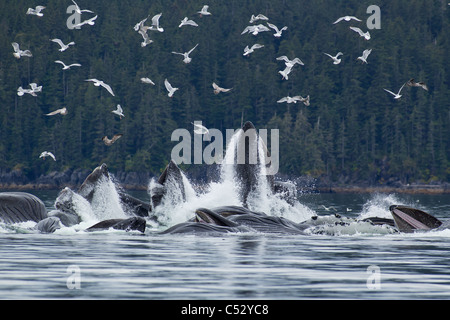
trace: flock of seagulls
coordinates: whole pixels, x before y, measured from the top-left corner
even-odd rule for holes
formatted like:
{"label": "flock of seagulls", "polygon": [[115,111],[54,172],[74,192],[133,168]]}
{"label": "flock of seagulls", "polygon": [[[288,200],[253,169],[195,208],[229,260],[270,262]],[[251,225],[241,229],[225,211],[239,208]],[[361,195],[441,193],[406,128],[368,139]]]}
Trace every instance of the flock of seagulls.
{"label": "flock of seagulls", "polygon": [[[248,26],[242,31],[240,35],[249,34],[257,37],[260,33],[274,31],[273,35],[276,39],[282,37],[284,31],[288,30],[287,25],[281,28],[270,22],[268,17],[261,14],[251,15]],[[161,13],[152,16],[150,25],[146,25],[150,15],[135,24],[133,29],[142,36],[141,48],[153,43],[148,31],[157,32],[165,32],[160,23]],[[291,60],[284,55],[276,58],[277,61],[284,61],[285,66],[283,70],[278,71],[283,80],[288,80],[289,76],[296,64],[304,66],[303,62],[297,57]],[[423,82],[417,82],[411,79],[401,86],[397,93],[387,89],[383,89],[392,95],[397,100],[402,97],[401,92],[405,86],[414,87],[421,87],[425,90],[429,90]],[[291,96],[287,95],[276,102],[279,103],[302,103],[306,106],[310,106],[310,96],[303,97],[299,95]],[[20,97],[27,93],[34,96],[43,89],[35,83],[30,83],[30,89],[18,88],[17,93]],[[34,57],[29,50],[21,50],[18,43],[12,42],[14,57],[18,59],[22,57]],[[104,87],[112,96],[116,96],[110,86],[100,79],[92,78],[84,80],[98,87]],[[199,44],[197,44],[187,52],[178,52],[172,51],[172,54],[181,55],[185,64],[189,64],[192,60],[191,55]],[[258,49],[264,48],[263,44],[256,43],[245,46],[243,56],[248,57]],[[59,38],[49,39],[60,46],[59,51],[64,52],[76,43],[72,41],[66,44]],[[173,86],[166,77],[164,83],[168,97],[172,98],[179,88]],[[95,15],[73,26],[76,30],[85,25],[93,26],[99,15]],[[361,37],[367,41],[371,39],[370,31],[365,32],[358,27],[350,26],[349,29],[357,33]],[[33,8],[29,8],[26,14],[42,17],[45,6],[37,6]],[[325,52],[323,53],[332,60],[334,65],[341,64],[343,53],[339,51],[335,56]],[[178,29],[186,26],[195,27],[200,26],[193,20],[186,17],[181,20]],[[354,16],[344,16],[337,19],[333,24],[352,21],[361,22],[362,20]],[[213,81],[212,86],[215,95],[228,92],[233,88],[222,88]],[[110,146],[122,136],[122,134],[115,134],[110,140],[106,135],[102,139],[105,145]],[[82,67],[79,63],[66,64],[60,60],[55,60],[55,63],[62,65],[62,70],[68,70],[74,67]],[[373,49],[365,49],[361,56],[357,57],[362,63],[368,64],[368,58]],[[209,132],[207,128],[201,125],[193,123],[195,134],[205,134]],[[45,116],[66,115],[69,111],[64,107],[46,114]],[[92,10],[81,9],[74,0],[70,0],[75,6],[75,11],[81,15],[85,13],[95,14]],[[212,16],[208,5],[204,5],[197,13],[201,16]],[[121,119],[125,117],[122,107],[118,104],[115,110],[110,111]],[[156,85],[149,77],[143,77],[139,79],[143,84]],[[52,157],[56,162],[55,155],[46,151],[41,154],[40,158]],[[264,21],[266,25],[260,23]]]}
{"label": "flock of seagulls", "polygon": [[[30,89],[24,89],[21,85],[17,90],[17,95],[22,96],[26,94],[29,94],[33,96],[37,96],[37,93],[42,91],[42,86],[39,86],[35,83],[29,83]],[[14,50],[13,56],[18,59],[22,57],[33,57],[33,56],[30,50],[21,50],[19,44],[13,41],[12,46]],[[54,38],[49,40],[59,45],[58,52],[63,52],[69,49],[70,47],[75,45],[75,42],[71,41],[66,44],[59,38]],[[100,80],[94,78],[85,80],[94,84],[94,86],[105,88],[112,96],[115,96],[111,86]],[[47,7],[44,6],[37,6],[34,8],[28,8],[26,14],[41,17],[44,15],[42,11]],[[93,26],[98,16],[96,15],[92,17],[74,25],[72,29],[78,29],[85,25]],[[67,70],[73,67],[81,67],[81,64],[77,63],[67,64],[60,60],[54,60],[55,63],[62,65],[62,70]],[[110,139],[105,136],[102,139],[106,146],[110,146],[122,136],[122,134],[116,134]],[[45,114],[48,116],[60,115],[64,116],[68,114],[68,109],[64,107]],[[88,13],[94,14],[93,11],[86,9],[81,9],[75,1],[71,0],[75,7],[75,12],[79,14]],[[40,154],[39,158],[45,159],[49,157],[56,161],[56,156],[51,152],[45,151]],[[122,119],[124,117],[123,110],[119,104],[115,110],[111,111]],[[152,26],[155,30],[162,31],[155,22],[156,26]]]}

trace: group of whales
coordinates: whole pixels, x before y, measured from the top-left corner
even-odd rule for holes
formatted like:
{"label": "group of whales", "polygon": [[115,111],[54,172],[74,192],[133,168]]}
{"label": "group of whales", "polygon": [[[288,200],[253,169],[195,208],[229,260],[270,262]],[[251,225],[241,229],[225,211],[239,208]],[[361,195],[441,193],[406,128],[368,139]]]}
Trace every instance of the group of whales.
{"label": "group of whales", "polygon": [[[156,231],[162,234],[188,233],[195,234],[217,234],[243,232],[257,232],[273,234],[318,234],[327,233],[327,227],[336,226],[344,228],[352,224],[364,224],[384,228],[388,233],[436,230],[448,228],[450,223],[444,223],[424,211],[404,206],[394,205],[389,208],[393,219],[374,217],[361,220],[338,215],[314,216],[305,221],[297,223],[283,217],[271,216],[263,212],[253,211],[247,208],[247,197],[256,186],[258,164],[236,165],[236,175],[242,206],[225,206],[214,208],[198,208],[191,219],[169,227],[163,231]],[[76,197],[81,197],[90,204],[103,184],[111,179],[106,163],[93,170],[76,192],[67,187],[61,190],[55,202],[55,210],[48,212],[43,202],[37,197],[27,192],[0,192],[0,222],[4,224],[12,224],[29,221],[36,222],[34,229],[42,233],[52,233],[61,228],[80,224],[83,219],[76,207]],[[150,202],[146,202],[131,196],[119,188],[117,191],[123,211],[129,217],[102,220],[86,228],[86,231],[113,229],[129,231],[134,230],[144,233],[148,223],[160,224],[159,217],[155,209],[163,203],[164,196],[169,192],[168,188],[179,188],[182,200],[186,200],[185,188],[181,169],[171,160],[157,181],[151,185]],[[296,201],[296,191],[292,184],[274,181],[273,176],[265,176],[272,192],[283,194],[288,203]],[[247,145],[255,142],[251,139],[244,139],[246,156],[251,148]],[[247,122],[242,126],[243,131],[255,128],[251,122]]]}

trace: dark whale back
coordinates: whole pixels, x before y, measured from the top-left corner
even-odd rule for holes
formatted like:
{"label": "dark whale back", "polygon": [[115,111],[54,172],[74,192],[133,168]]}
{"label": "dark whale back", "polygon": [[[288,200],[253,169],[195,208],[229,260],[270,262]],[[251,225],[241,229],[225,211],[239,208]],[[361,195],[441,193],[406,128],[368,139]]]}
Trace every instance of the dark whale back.
{"label": "dark whale back", "polygon": [[0,194],[0,221],[4,223],[16,223],[28,221],[33,221],[38,222],[48,217],[44,203],[38,198],[32,194],[21,192],[5,192]]}

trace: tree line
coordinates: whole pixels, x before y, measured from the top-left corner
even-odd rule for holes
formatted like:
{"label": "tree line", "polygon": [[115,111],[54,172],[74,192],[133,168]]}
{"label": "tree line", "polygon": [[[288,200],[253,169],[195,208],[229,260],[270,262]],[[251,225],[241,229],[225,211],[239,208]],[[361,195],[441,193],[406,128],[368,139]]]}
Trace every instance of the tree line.
{"label": "tree line", "polygon": [[[25,14],[27,9],[37,5],[31,0],[0,2],[0,168],[23,170],[31,178],[50,171],[80,168],[91,169],[104,162],[114,171],[133,171],[159,174],[170,159],[171,150],[177,142],[171,141],[171,133],[178,128],[194,129],[191,122],[199,120],[207,127],[223,130],[240,127],[242,119],[252,121],[256,128],[280,129],[280,172],[290,175],[308,175],[352,182],[367,181],[375,184],[397,179],[407,183],[417,181],[450,180],[450,8],[444,0],[414,0],[378,1],[381,12],[380,29],[369,30],[372,38],[367,41],[348,28],[355,25],[366,31],[367,8],[371,1],[228,0],[194,1],[172,0],[157,1],[115,0],[78,1],[80,7],[94,11],[98,17],[93,26],[87,25],[71,31],[67,26],[67,8],[73,2],[64,0],[44,0],[43,18]],[[241,35],[252,15],[263,14],[278,27],[289,26],[280,38],[273,37],[273,31]],[[150,25],[151,17],[160,13],[163,32],[147,31],[154,43],[141,47],[142,37],[132,27],[149,15],[146,25]],[[300,58],[304,63],[293,68],[287,81],[277,72],[284,69],[284,62],[275,59],[283,55]],[[396,92],[410,78],[427,83],[428,89],[404,86],[401,99],[395,99],[382,88]],[[310,96],[310,105],[277,103],[279,99],[288,95]],[[44,87],[36,96],[17,96],[18,86],[25,88],[33,82]],[[12,41],[32,52],[33,57],[13,58]],[[101,79],[113,87],[115,96],[85,81],[90,78]],[[187,65],[171,51],[186,52],[199,43],[191,55],[192,61]],[[58,51],[58,45],[48,40],[59,37],[64,42],[74,41],[75,45],[63,52]],[[100,138],[122,132],[123,137],[110,147],[104,145]],[[170,99],[164,86],[166,77],[179,90]],[[343,52],[341,64],[335,65],[324,53]],[[63,71],[55,59],[70,63],[79,63],[83,66]],[[337,17],[353,15],[363,20],[333,24]],[[68,115],[47,117],[45,113],[67,106]],[[255,43],[265,45],[248,56],[243,56],[244,48]],[[179,28],[180,21],[186,16],[197,22],[198,27],[186,26]],[[367,64],[356,59],[366,49],[373,49]],[[43,150],[54,152],[57,161],[39,159]],[[214,94],[211,82],[232,90],[226,93]],[[121,119],[111,113],[119,103],[123,108],[125,117]],[[212,16],[196,14],[207,3]],[[141,77],[149,77],[155,82],[154,86],[142,83]],[[83,14],[81,19],[90,18],[95,14]]]}

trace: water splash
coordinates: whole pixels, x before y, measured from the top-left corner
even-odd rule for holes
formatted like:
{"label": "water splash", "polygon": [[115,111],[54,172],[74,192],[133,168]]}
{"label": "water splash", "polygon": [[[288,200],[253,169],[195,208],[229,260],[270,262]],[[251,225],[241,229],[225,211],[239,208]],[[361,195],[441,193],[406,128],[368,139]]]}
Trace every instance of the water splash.
{"label": "water splash", "polygon": [[[189,179],[183,174],[184,191],[186,196],[184,201],[181,200],[179,187],[174,183],[168,180],[165,185],[166,192],[160,205],[156,207],[155,212],[161,222],[167,226],[183,222],[193,217],[195,210],[200,207],[212,208],[227,205],[244,206],[239,193],[239,185],[240,181],[237,178],[236,167],[238,147],[244,130],[240,129],[235,132],[228,142],[225,155],[220,167],[220,177],[218,182],[210,182],[201,193],[196,193]],[[297,201],[293,204],[289,204],[280,194],[275,194],[272,190],[270,183],[266,174],[266,159],[264,141],[258,136],[258,146],[257,150],[259,159],[256,177],[256,187],[249,193],[246,204],[249,209],[255,211],[262,211],[269,215],[284,217],[296,222],[304,221],[315,215],[312,210]],[[155,186],[156,181],[152,180],[149,185],[149,194]]]}

